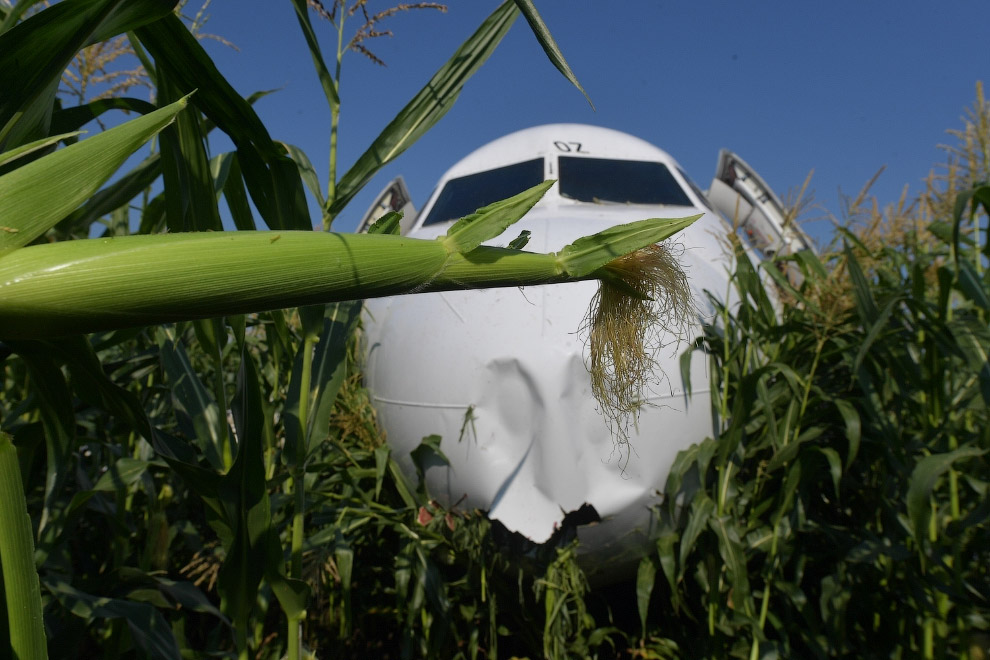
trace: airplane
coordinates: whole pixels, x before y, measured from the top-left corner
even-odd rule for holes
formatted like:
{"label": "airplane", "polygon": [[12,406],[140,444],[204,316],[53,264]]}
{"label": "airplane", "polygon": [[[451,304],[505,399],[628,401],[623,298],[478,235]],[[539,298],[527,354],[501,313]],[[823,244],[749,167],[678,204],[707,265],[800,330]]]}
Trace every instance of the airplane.
{"label": "airplane", "polygon": [[[678,360],[690,337],[670,337],[657,356],[657,379],[629,435],[629,445],[621,445],[592,397],[585,342],[577,332],[598,283],[581,283],[438,293],[367,300],[363,319],[367,352],[364,376],[393,454],[408,477],[417,479],[412,453],[426,436],[438,435],[446,462],[434,459],[423,472],[428,492],[443,508],[481,509],[530,547],[544,544],[566,532],[579,539],[578,559],[592,583],[608,582],[626,574],[647,551],[656,522],[654,508],[677,453],[714,433],[705,359],[696,352],[690,366],[692,392],[687,397]],[[670,155],[646,141],[613,129],[577,124],[549,124],[511,133],[471,152],[445,172],[425,205],[417,214],[401,177],[388,184],[362,219],[358,232],[388,211],[404,211],[400,233],[420,239],[443,235],[454,220],[551,178],[558,180],[539,203],[493,244],[506,245],[521,229],[532,232],[527,250],[554,252],[573,240],[615,225],[651,217],[680,217],[703,213],[703,217],[675,236],[701,320],[713,313],[704,291],[729,295],[729,257],[721,237],[737,228],[754,262],[812,247],[809,238],[787,218],[781,201],[751,167],[731,151],[720,151],[715,177],[706,193],[697,186]]]}

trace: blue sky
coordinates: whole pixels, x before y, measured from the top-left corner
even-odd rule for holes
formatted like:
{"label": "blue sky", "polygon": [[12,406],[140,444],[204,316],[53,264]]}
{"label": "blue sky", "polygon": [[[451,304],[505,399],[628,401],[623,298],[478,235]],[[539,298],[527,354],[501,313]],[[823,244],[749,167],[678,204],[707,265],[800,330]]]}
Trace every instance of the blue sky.
{"label": "blue sky", "polygon": [[[597,110],[550,65],[522,17],[476,76],[468,82],[456,105],[427,136],[383,170],[338,218],[335,229],[350,232],[379,189],[396,174],[403,174],[418,207],[425,202],[438,178],[450,165],[476,148],[511,131],[544,123],[577,121],[629,132],[668,151],[703,188],[710,182],[719,148],[728,147],[747,159],[783,198],[814,169],[815,198],[837,216],[840,210],[839,192],[853,196],[882,165],[887,168],[873,189],[882,202],[895,201],[906,183],[917,192],[928,172],[945,158],[937,145],[951,140],[944,131],[961,126],[961,116],[975,98],[975,83],[990,74],[985,26],[990,24],[990,2],[979,0],[815,3],[774,1],[740,2],[641,0],[537,0],[536,5]],[[206,46],[223,74],[244,95],[260,89],[280,89],[255,105],[274,138],[302,147],[326,181],[330,115],[289,2],[246,0],[211,4],[206,31],[221,35],[238,46],[238,52],[211,41]],[[447,14],[423,10],[396,15],[383,25],[395,33],[367,44],[388,66],[376,66],[359,53],[349,52],[343,61],[340,174],[496,6],[495,0],[450,0]],[[313,15],[327,57],[337,49],[332,27]],[[805,226],[819,240],[831,232],[827,222]],[[360,24],[356,17],[344,27],[348,37]],[[373,12],[388,5],[369,0]]]}

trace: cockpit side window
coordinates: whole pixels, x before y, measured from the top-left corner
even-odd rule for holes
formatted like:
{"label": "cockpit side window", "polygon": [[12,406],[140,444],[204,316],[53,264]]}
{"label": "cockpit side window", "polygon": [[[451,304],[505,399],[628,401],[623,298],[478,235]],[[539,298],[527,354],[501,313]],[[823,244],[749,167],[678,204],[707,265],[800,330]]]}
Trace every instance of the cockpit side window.
{"label": "cockpit side window", "polygon": [[489,204],[513,196],[538,184],[544,180],[544,163],[542,157],[449,180],[443,188],[423,224],[424,226],[441,223],[462,218]]}
{"label": "cockpit side window", "polygon": [[692,206],[692,202],[665,165],[659,162],[605,159],[565,156],[559,156],[560,193],[562,197],[582,202]]}
{"label": "cockpit side window", "polygon": [[715,210],[712,206],[705,193],[700,188],[686,173],[683,169],[678,168],[678,171],[682,177],[688,184],[699,200],[706,208],[714,214]]}

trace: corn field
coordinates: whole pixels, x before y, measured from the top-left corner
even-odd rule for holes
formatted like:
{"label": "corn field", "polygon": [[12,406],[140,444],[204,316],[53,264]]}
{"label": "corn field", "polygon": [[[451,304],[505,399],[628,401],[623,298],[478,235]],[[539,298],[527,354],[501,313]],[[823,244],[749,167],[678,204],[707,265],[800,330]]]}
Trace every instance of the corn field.
{"label": "corn field", "polygon": [[[394,462],[361,379],[360,314],[362,298],[449,289],[543,284],[590,278],[642,298],[654,282],[622,279],[611,261],[673,236],[696,218],[648,219],[578,240],[556,255],[485,246],[537,203],[546,185],[493,204],[455,223],[440,241],[398,237],[396,214],[384,216],[367,236],[333,233],[333,221],[375,173],[434,126],[521,13],[553,66],[581,89],[530,0],[504,1],[342,175],[336,173],[341,53],[366,47],[345,37],[344,21],[360,15],[364,3],[290,1],[327,101],[331,178],[322,186],[303,150],[274,140],[251,107],[228,83],[197,40],[198,19],[184,20],[170,0],[25,0],[0,6],[0,567],[0,658],[710,658],[989,658],[990,648],[990,110],[981,91],[944,169],[916,202],[881,208],[864,190],[850,205],[829,249],[788,257],[804,277],[798,287],[772,262],[756,270],[732,236],[734,296],[712,292],[717,313],[686,353],[702,352],[710,364],[715,434],[679,455],[658,506],[655,545],[630,582],[592,590],[577,562],[574,542],[519,549],[504,528],[480,511],[442,508]],[[140,64],[96,98],[86,91],[108,49],[123,49]],[[342,41],[335,61],[326,61],[315,35],[329,20]],[[84,137],[79,128],[124,110],[128,120]],[[443,458],[434,435],[412,455],[419,463]],[[209,135],[226,133],[235,150],[211,156]],[[144,85],[153,90],[153,103],[128,95]],[[322,211],[311,219],[307,194]],[[222,231],[225,211],[237,231]]]}

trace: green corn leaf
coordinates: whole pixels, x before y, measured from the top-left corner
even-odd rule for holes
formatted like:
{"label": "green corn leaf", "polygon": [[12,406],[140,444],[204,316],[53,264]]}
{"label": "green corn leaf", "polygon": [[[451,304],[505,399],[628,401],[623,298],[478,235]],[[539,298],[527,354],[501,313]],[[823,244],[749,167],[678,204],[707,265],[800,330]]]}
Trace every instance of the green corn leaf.
{"label": "green corn leaf", "polygon": [[954,463],[960,460],[984,455],[986,450],[971,446],[959,448],[953,451],[927,456],[917,462],[910,476],[905,502],[911,525],[910,532],[919,546],[927,539],[931,509],[929,503],[938,478],[951,468]]}
{"label": "green corn leaf", "polygon": [[594,111],[594,105],[570,68],[559,48],[531,0],[515,0],[516,5],[522,13],[547,56],[554,65],[584,96]]}
{"label": "green corn leaf", "polygon": [[384,478],[388,466],[390,451],[389,447],[384,444],[374,449],[375,467],[375,475],[376,481],[375,485],[374,498],[376,501],[379,499]]}
{"label": "green corn leaf", "polygon": [[46,455],[46,466],[44,496],[38,528],[38,552],[42,557],[52,550],[52,544],[59,531],[64,502],[59,495],[73,468],[72,452],[75,442],[75,426],[71,394],[62,371],[51,355],[42,351],[40,345],[33,345],[30,350],[22,350],[20,356],[25,361],[38,401],[38,409],[44,432]]}
{"label": "green corn leaf", "polygon": [[838,500],[840,493],[840,483],[842,471],[842,463],[837,451],[829,447],[816,447],[815,449],[824,456],[829,466],[829,471],[833,484],[835,497]]}
{"label": "green corn leaf", "polygon": [[646,635],[646,623],[650,601],[655,583],[657,570],[657,559],[652,556],[647,556],[640,560],[637,572],[636,587],[637,607],[640,620],[642,633],[645,638]]}
{"label": "green corn leaf", "polygon": [[734,608],[741,610],[751,617],[754,613],[753,603],[750,593],[745,553],[738,531],[731,516],[710,516],[709,521],[709,526],[715,533],[718,540],[719,551],[728,573],[729,579],[732,585],[732,600]]}
{"label": "green corn leaf", "polygon": [[[961,225],[966,216],[966,211],[972,202],[973,211],[970,217],[975,214],[977,202],[982,201],[986,208],[990,208],[990,185],[984,184],[957,194],[954,204],[951,237],[948,242],[951,248],[954,260],[958,263],[960,256],[960,243],[965,237],[961,237]],[[988,241],[988,249],[990,249],[990,241]]]}
{"label": "green corn leaf", "polygon": [[558,258],[566,273],[575,277],[581,277],[591,273],[618,257],[650,244],[658,243],[687,227],[700,218],[701,214],[688,217],[667,219],[649,219],[617,226],[587,237],[580,238],[562,249],[558,254]]}
{"label": "green corn leaf", "polygon": [[858,454],[861,438],[861,430],[862,426],[860,416],[853,404],[846,400],[842,399],[834,399],[833,401],[840,413],[843,419],[845,427],[845,434],[848,444],[848,452],[845,464],[846,470],[850,467]]}
{"label": "green corn leaf", "polygon": [[759,266],[767,276],[771,278],[778,287],[799,302],[806,308],[811,310],[817,313],[821,313],[817,305],[796,289],[784,274],[779,269],[776,262],[764,262]]}
{"label": "green corn leaf", "polygon": [[4,652],[18,658],[47,658],[47,647],[38,574],[35,566],[34,549],[31,519],[27,508],[17,454],[11,438],[7,433],[0,432],[0,549],[3,589],[5,600],[3,623],[9,632]]}
{"label": "green corn leaf", "polygon": [[802,267],[802,271],[808,273],[813,273],[822,278],[827,277],[827,271],[818,256],[811,250],[803,250],[796,253],[794,256],[796,260]]}
{"label": "green corn leaf", "polygon": [[320,182],[314,167],[308,157],[303,150],[294,145],[282,143],[277,143],[285,149],[289,156],[296,164],[303,181],[309,191],[311,192],[321,208],[326,205],[325,199],[322,192]]}
{"label": "green corn leaf", "polygon": [[[112,492],[118,489],[123,489],[136,483],[153,463],[125,456],[120,458],[97,480],[92,489],[94,491]],[[162,462],[155,465],[164,466]]]}
{"label": "green corn leaf", "polygon": [[740,296],[743,300],[750,299],[754,303],[762,321],[768,328],[776,324],[776,312],[767,294],[763,281],[759,276],[743,246],[740,242],[735,248],[735,257],[736,271],[734,275],[739,290]]}
{"label": "green corn leaf", "polygon": [[226,513],[220,501],[219,490],[222,477],[212,469],[207,469],[197,464],[198,456],[194,449],[188,444],[154,427],[151,442],[156,452],[183,481],[187,485],[197,494],[203,504],[208,508],[210,523],[222,540],[230,539],[233,535],[231,523],[227,519]]}
{"label": "green corn leaf", "polygon": [[[159,139],[164,187],[167,224],[170,231],[219,231],[223,229],[217,206],[212,174],[205,144],[205,134],[198,110],[194,107],[178,115],[172,124],[163,129]],[[157,89],[162,103],[182,97],[178,87],[171,82],[172,69],[160,66]]]}
{"label": "green corn leaf", "polygon": [[296,12],[297,20],[302,31],[321,85],[328,103],[331,108],[339,107],[340,101],[335,84],[323,57],[317,37],[310,20],[308,10],[308,3],[304,0],[292,0]]}
{"label": "green corn leaf", "polygon": [[271,512],[264,471],[263,444],[265,421],[261,399],[261,388],[252,358],[246,352],[241,358],[237,389],[232,406],[239,443],[237,456],[232,467],[221,481],[220,493],[224,506],[232,523],[234,535],[218,576],[218,590],[221,594],[222,610],[232,621],[235,628],[246,625],[256,600],[258,587],[270,561],[279,561],[281,557],[270,557]]}
{"label": "green corn leaf", "polygon": [[349,636],[353,625],[352,600],[352,579],[355,553],[341,533],[337,528],[334,545],[334,556],[338,570],[343,599],[342,615],[340,625],[340,633],[342,637]]}
{"label": "green corn leaf", "polygon": [[442,437],[434,434],[423,438],[420,444],[410,452],[410,457],[414,464],[419,481],[420,495],[425,498],[425,473],[431,467],[443,465],[449,465],[449,460],[441,449]]}
{"label": "green corn leaf", "polygon": [[879,316],[879,310],[868,282],[855,256],[850,248],[846,247],[844,251],[847,267],[853,287],[854,298],[861,323],[866,326],[875,322]]}
{"label": "green corn leaf", "polygon": [[710,519],[715,515],[715,502],[703,492],[698,492],[691,504],[688,520],[681,536],[678,560],[678,579],[683,578],[687,565],[687,560],[701,532],[708,527]]}
{"label": "green corn leaf", "polygon": [[231,152],[227,161],[227,172],[222,181],[223,194],[226,201],[236,228],[241,231],[254,231],[256,227],[254,219],[248,199],[248,195],[244,185],[244,180],[236,152]]}
{"label": "green corn leaf", "polygon": [[155,234],[167,231],[165,213],[164,195],[160,193],[149,200],[144,206],[141,217],[137,234]]}
{"label": "green corn leaf", "polygon": [[230,437],[230,433],[224,433],[220,425],[227,426],[226,416],[203,383],[192,366],[182,342],[177,340],[169,329],[159,328],[156,332],[160,358],[172,396],[173,406],[179,427],[189,440],[197,445],[212,467],[220,472],[225,468],[223,447],[224,439]]}
{"label": "green corn leaf", "polygon": [[252,199],[268,226],[274,229],[310,229],[307,206],[297,166],[272,140],[266,128],[251,106],[251,100],[242,98],[218,70],[201,45],[176,16],[170,15],[135,31],[141,43],[155,59],[159,75],[165,74],[176,89],[186,92],[198,91],[192,102],[209,120],[230,137],[236,146],[242,171]]}
{"label": "green corn leaf", "polygon": [[895,308],[904,302],[898,295],[886,303],[883,308],[872,321],[869,322],[869,329],[862,341],[859,348],[853,364],[852,371],[857,372],[881,332],[888,327],[889,320]]}
{"label": "green corn leaf", "polygon": [[90,226],[102,217],[123,206],[151,185],[161,174],[161,162],[159,153],[154,153],[139,164],[135,168],[112,183],[94,194],[80,207],[71,213],[58,225],[60,229],[77,236],[88,236]]}
{"label": "green corn leaf", "polygon": [[151,438],[151,427],[143,407],[134,393],[118,385],[106,374],[92,345],[86,338],[77,335],[52,342],[43,342],[35,347],[34,341],[28,345],[17,342],[10,343],[16,353],[21,353],[25,350],[37,350],[55,357],[69,369],[70,383],[76,396],[93,406],[102,407],[113,414],[117,420],[125,423],[135,432],[146,438]]}
{"label": "green corn leaf", "polygon": [[414,143],[442,118],[455,102],[463,86],[492,53],[518,15],[518,11],[512,0],[505,0],[437,72],[418,94],[402,109],[351,168],[343,175],[335,187],[335,198],[330,201],[329,215],[334,218],[383,166],[393,160]]}
{"label": "green corn leaf", "polygon": [[443,242],[448,251],[452,253],[464,253],[469,252],[485,241],[496,237],[503,233],[507,227],[519,220],[542,198],[545,193],[556,181],[550,180],[541,183],[508,199],[499,201],[484,207],[454,223],[447,232]]}
{"label": "green corn leaf", "polygon": [[331,413],[339,391],[346,375],[346,356],[348,342],[357,324],[362,303],[357,301],[327,304],[320,341],[317,346],[313,358],[310,396],[309,417],[307,424],[306,452],[311,453],[327,438]]}
{"label": "green corn leaf", "polygon": [[674,553],[675,548],[679,538],[675,531],[669,530],[662,533],[657,540],[656,545],[658,561],[666,579],[672,595],[672,599],[676,607],[679,601],[679,591],[677,588],[677,560]]}
{"label": "green corn leaf", "polygon": [[0,229],[0,260],[4,253],[27,244],[55,225],[94,193],[120,166],[133,152],[174,119],[177,113],[185,107],[187,99],[182,99],[171,105],[67,147],[19,168],[0,177],[0,217],[4,226]]}
{"label": "green corn leaf", "polygon": [[61,75],[77,52],[86,45],[102,41],[171,13],[175,0],[64,0],[38,13],[0,34],[0,150],[23,142],[20,136],[28,136],[37,131],[47,132],[55,93]]}
{"label": "green corn leaf", "polygon": [[148,657],[170,660],[180,660],[181,656],[176,641],[164,616],[153,605],[123,599],[92,595],[78,590],[63,580],[48,576],[43,582],[45,587],[59,602],[65,609],[86,620],[122,618],[126,621],[135,645],[139,649]]}
{"label": "green corn leaf", "polygon": [[975,373],[983,400],[986,405],[990,406],[990,331],[984,323],[972,318],[959,318],[950,322],[949,326],[961,352],[965,355],[968,369]]}
{"label": "green corn leaf", "polygon": [[19,0],[9,4],[13,5],[8,9],[6,7],[0,8],[0,15],[4,18],[0,24],[0,34],[6,31],[17,23],[27,10],[44,0]]}
{"label": "green corn leaf", "polygon": [[965,296],[969,300],[979,307],[985,310],[990,310],[990,287],[976,270],[972,261],[964,259],[958,262],[957,287]]}
{"label": "green corn leaf", "polygon": [[51,122],[51,132],[68,132],[76,130],[110,110],[118,110],[134,112],[141,114],[148,114],[156,110],[156,106],[149,102],[141,99],[125,97],[114,97],[95,100],[85,104],[57,110],[53,112]]}
{"label": "green corn leaf", "polygon": [[54,146],[59,142],[79,135],[83,133],[82,131],[73,131],[47,137],[9,150],[0,154],[0,167],[13,162],[22,157],[50,147]]}
{"label": "green corn leaf", "polygon": [[400,235],[401,227],[400,222],[403,216],[402,212],[390,211],[374,222],[368,229],[368,234],[373,234]]}

